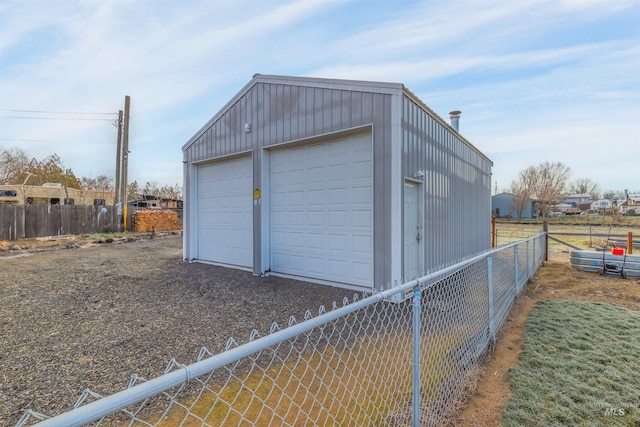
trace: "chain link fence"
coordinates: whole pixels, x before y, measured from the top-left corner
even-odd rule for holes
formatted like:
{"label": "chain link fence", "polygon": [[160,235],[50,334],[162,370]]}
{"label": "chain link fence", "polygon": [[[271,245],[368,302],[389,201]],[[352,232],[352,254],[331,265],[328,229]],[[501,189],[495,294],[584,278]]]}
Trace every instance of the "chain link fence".
{"label": "chain link fence", "polygon": [[277,426],[326,425],[434,426],[450,421],[464,394],[465,387],[491,345],[514,300],[544,259],[544,237],[543,233],[525,240],[493,250],[381,293],[336,304],[328,312],[322,307],[315,318],[308,312],[300,324],[292,318],[284,329],[273,325],[269,334],[261,338],[254,330],[249,342],[240,346],[231,338],[224,353],[213,355],[203,347],[196,362],[186,367],[173,359],[162,376],[148,381],[134,375],[127,389],[104,398],[86,389],[72,410],[52,418],[28,410],[16,426],[44,426],[117,425],[142,426],[241,426],[262,425]]}

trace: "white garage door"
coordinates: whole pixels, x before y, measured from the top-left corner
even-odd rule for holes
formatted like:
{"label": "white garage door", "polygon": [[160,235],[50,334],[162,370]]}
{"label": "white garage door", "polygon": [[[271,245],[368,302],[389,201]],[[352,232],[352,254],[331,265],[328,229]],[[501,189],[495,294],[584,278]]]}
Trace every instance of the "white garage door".
{"label": "white garage door", "polygon": [[197,259],[212,262],[244,267],[253,267],[253,238],[252,227],[253,223],[252,188],[252,156],[242,157],[199,166],[197,172]]}
{"label": "white garage door", "polygon": [[275,272],[371,288],[373,284],[373,175],[371,134],[364,134],[333,141],[271,151],[270,157],[270,258],[271,270]]}

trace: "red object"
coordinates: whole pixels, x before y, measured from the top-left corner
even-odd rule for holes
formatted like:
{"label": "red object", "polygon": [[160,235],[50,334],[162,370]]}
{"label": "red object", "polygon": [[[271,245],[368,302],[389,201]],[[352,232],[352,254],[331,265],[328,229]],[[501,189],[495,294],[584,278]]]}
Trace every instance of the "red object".
{"label": "red object", "polygon": [[619,247],[614,247],[612,250],[612,254],[615,255],[624,255],[624,249]]}

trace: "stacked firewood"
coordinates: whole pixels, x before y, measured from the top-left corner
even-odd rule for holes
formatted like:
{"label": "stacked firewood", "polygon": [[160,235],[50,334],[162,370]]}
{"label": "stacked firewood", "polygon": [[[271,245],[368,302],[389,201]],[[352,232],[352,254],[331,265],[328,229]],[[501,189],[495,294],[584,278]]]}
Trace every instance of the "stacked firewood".
{"label": "stacked firewood", "polygon": [[177,212],[160,210],[141,210],[133,213],[132,218],[132,227],[134,232],[153,232],[178,230],[182,228],[181,220],[180,222]]}

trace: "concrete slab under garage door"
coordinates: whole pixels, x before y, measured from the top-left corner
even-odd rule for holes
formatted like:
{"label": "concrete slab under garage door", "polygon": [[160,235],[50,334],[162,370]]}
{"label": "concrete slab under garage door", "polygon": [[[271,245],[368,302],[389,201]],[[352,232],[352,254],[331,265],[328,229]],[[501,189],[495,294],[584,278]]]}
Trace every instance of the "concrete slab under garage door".
{"label": "concrete slab under garage door", "polygon": [[373,284],[373,170],[371,133],[363,133],[332,141],[294,146],[271,151],[269,157],[269,220],[270,261],[271,271],[300,277],[353,285],[370,289]]}
{"label": "concrete slab under garage door", "polygon": [[251,268],[253,263],[253,254],[252,157],[249,155],[197,166],[197,259],[209,262]]}

